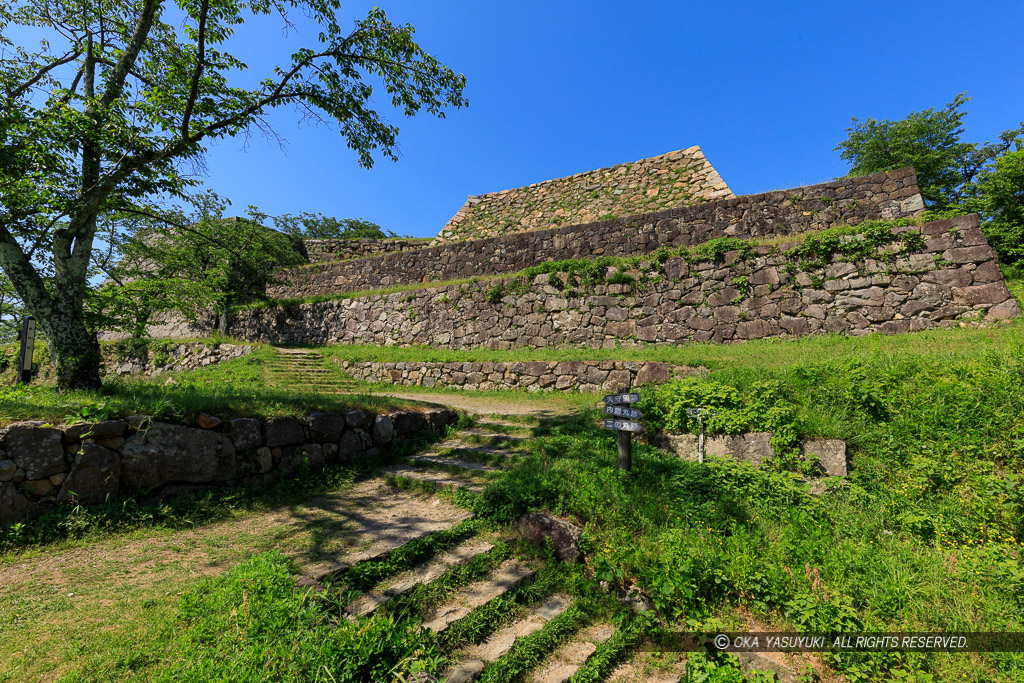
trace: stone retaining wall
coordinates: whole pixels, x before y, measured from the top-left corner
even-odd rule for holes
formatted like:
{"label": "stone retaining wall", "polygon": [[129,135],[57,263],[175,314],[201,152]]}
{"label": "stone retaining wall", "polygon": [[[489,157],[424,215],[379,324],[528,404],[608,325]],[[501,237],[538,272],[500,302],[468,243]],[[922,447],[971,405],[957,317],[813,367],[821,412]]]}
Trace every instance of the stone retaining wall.
{"label": "stone retaining wall", "polygon": [[254,346],[224,343],[210,344],[203,342],[183,342],[178,344],[167,346],[159,345],[155,348],[151,345],[135,350],[118,346],[106,345],[101,346],[104,362],[104,374],[117,376],[136,375],[150,376],[163,373],[192,370],[250,355]]}
{"label": "stone retaining wall", "polygon": [[874,332],[897,333],[1015,317],[1021,313],[1006,287],[995,255],[978,226],[977,215],[897,229],[920,235],[921,247],[896,257],[901,241],[888,245],[878,257],[851,262],[839,254],[822,266],[802,271],[801,261],[785,254],[790,245],[758,246],[753,256],[742,261],[737,253],[727,253],[719,261],[690,264],[678,256],[644,271],[625,274],[643,284],[599,284],[587,290],[564,274],[541,274],[528,283],[521,278],[428,288],[397,293],[239,312],[229,332],[233,337],[277,343],[401,345],[427,345],[451,348],[484,347],[502,349],[564,345],[610,348],[648,343],[722,342],[770,337],[797,337],[820,332],[840,332],[858,335]]}
{"label": "stone retaining wall", "polygon": [[845,178],[825,184],[716,201],[620,219],[449,244],[409,251],[291,269],[282,273],[283,283],[266,288],[272,298],[297,298],[335,293],[363,291],[396,285],[449,280],[481,275],[511,273],[542,262],[603,256],[633,256],[652,252],[661,247],[693,246],[718,237],[755,238],[784,237],[841,224],[914,215],[924,208],[913,170],[909,168],[858,178]]}
{"label": "stone retaining wall", "polygon": [[734,196],[726,184],[706,159],[698,146],[630,163],[589,171],[520,188],[469,197],[466,203],[445,226],[437,237],[440,242],[495,237],[512,233],[555,227],[561,224],[589,223],[609,215],[621,217]]}
{"label": "stone retaining wall", "polygon": [[267,483],[306,464],[313,467],[371,457],[394,441],[438,430],[456,420],[456,412],[437,407],[423,412],[401,411],[376,415],[363,410],[351,410],[344,414],[316,412],[302,418],[286,417],[263,422],[249,418],[221,419],[201,414],[192,426],[152,421],[144,416],[60,427],[36,421],[16,423],[0,428],[0,524],[8,524],[41,515],[62,504],[93,503],[139,495],[162,498],[215,485],[244,486]]}
{"label": "stone retaining wall", "polygon": [[[756,464],[775,456],[771,444],[772,432],[752,432],[743,434],[729,435],[707,435],[705,443],[705,455],[729,457]],[[805,458],[813,456],[818,459],[822,473],[831,476],[847,476],[849,463],[846,442],[841,440],[817,439],[807,439],[800,442],[800,455]],[[698,436],[691,434],[657,434],[651,440],[655,446],[674,453],[687,460],[698,460]]]}
{"label": "stone retaining wall", "polygon": [[660,384],[675,378],[707,373],[706,368],[654,362],[628,361],[543,361],[521,362],[370,362],[337,361],[349,373],[357,379],[373,383],[387,383],[403,386],[448,387],[485,391],[507,389],[575,391],[586,393],[613,393],[625,388],[649,384]]}
{"label": "stone retaining wall", "polygon": [[328,262],[356,258],[362,258],[379,254],[414,250],[423,248],[429,244],[430,239],[398,238],[387,238],[383,239],[316,239],[304,240],[304,244],[310,263]]}

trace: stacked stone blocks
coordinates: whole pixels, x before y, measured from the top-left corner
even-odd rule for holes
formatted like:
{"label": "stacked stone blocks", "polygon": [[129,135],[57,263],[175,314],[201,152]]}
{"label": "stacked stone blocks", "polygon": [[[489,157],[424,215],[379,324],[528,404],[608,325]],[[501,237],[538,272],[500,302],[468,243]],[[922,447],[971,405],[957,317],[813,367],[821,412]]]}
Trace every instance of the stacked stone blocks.
{"label": "stacked stone blocks", "polygon": [[785,237],[844,224],[914,215],[924,208],[913,169],[908,168],[859,178],[846,178],[814,186],[732,198],[625,218],[439,245],[432,247],[292,269],[281,273],[282,283],[268,287],[267,295],[279,299],[308,297],[369,290],[391,286],[444,281],[482,275],[511,273],[548,261],[650,253],[663,246],[674,247],[695,245],[720,237],[753,238]]}
{"label": "stacked stone blocks", "polygon": [[730,190],[696,145],[689,148],[633,162],[479,196],[470,196],[465,204],[448,222],[437,237],[438,242],[486,238],[571,224],[589,223],[610,215],[620,217],[733,196]]}
{"label": "stacked stone blocks", "polygon": [[278,343],[401,345],[504,349],[566,345],[610,348],[648,343],[723,342],[770,337],[797,337],[818,332],[894,333],[1017,317],[1020,313],[1003,280],[994,251],[988,245],[974,215],[898,229],[919,234],[921,247],[896,258],[868,258],[853,263],[838,253],[823,267],[804,272],[786,254],[787,244],[757,246],[752,257],[741,261],[734,252],[717,261],[690,264],[682,257],[668,259],[659,270],[623,274],[648,284],[598,284],[590,291],[580,291],[563,275],[540,274],[515,292],[515,281],[491,280],[347,299],[240,312],[231,329],[232,336]]}
{"label": "stacked stone blocks", "polygon": [[403,439],[442,429],[458,417],[451,409],[433,408],[423,412],[409,411],[375,414],[359,409],[343,413],[316,412],[301,418],[287,417],[264,421],[248,418],[223,419],[201,414],[193,425],[171,424],[140,416],[60,427],[36,421],[14,423],[0,428],[0,526],[44,514],[59,504],[92,503],[138,495],[163,497],[215,485],[247,486],[269,482],[303,466],[315,467],[372,457],[396,439]]}

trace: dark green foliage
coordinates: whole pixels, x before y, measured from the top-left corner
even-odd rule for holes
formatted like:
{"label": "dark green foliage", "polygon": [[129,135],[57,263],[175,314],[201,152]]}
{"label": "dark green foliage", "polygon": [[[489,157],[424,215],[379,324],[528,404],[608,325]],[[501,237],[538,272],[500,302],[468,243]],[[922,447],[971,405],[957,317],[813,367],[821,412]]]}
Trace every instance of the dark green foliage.
{"label": "dark green foliage", "polygon": [[155,680],[178,681],[244,680],[249,681],[393,681],[422,670],[435,672],[441,660],[432,636],[409,619],[400,619],[383,612],[355,622],[337,620],[320,608],[314,598],[296,590],[291,564],[284,556],[273,552],[255,556],[214,579],[208,579],[182,597],[176,625],[181,631]]}
{"label": "dark green foliage", "polygon": [[900,121],[868,119],[862,122],[854,117],[852,126],[847,129],[848,137],[834,149],[841,151],[841,158],[850,164],[850,174],[854,176],[864,175],[911,166],[915,168],[923,198],[933,207],[941,209],[960,203],[971,192],[971,186],[985,167],[1007,151],[1024,132],[1024,125],[1003,132],[998,143],[977,144],[962,141],[964,106],[970,99],[962,92],[940,110],[928,109],[912,113]]}
{"label": "dark green foliage", "polygon": [[393,233],[370,221],[351,218],[341,219],[326,216],[319,213],[301,212],[295,215],[287,214],[271,218],[277,229],[294,238],[301,239],[380,239],[398,237]]}
{"label": "dark green foliage", "polygon": [[975,195],[964,204],[968,210],[980,212],[987,220],[983,227],[988,241],[998,254],[1001,262],[1009,265],[1024,261],[1024,150],[1020,150],[1009,152],[997,160],[994,167],[985,172],[977,184]]}

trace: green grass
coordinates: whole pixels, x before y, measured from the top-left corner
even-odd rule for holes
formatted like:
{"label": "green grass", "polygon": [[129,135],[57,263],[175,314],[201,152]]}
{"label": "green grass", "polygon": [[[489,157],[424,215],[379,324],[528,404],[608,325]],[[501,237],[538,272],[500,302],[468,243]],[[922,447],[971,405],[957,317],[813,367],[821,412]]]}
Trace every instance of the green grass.
{"label": "green grass", "polygon": [[274,351],[263,345],[246,357],[187,372],[162,375],[151,378],[107,378],[102,390],[59,393],[51,386],[42,384],[0,387],[0,423],[29,419],[38,419],[57,423],[75,420],[93,421],[136,414],[150,415],[159,419],[187,420],[203,412],[223,417],[248,416],[266,419],[286,415],[300,415],[313,410],[341,411],[353,408],[363,408],[376,412],[411,405],[406,401],[365,394],[335,395],[267,387],[265,367],[274,361]]}
{"label": "green grass", "polygon": [[[569,418],[542,420],[528,444],[531,452],[480,496],[475,510],[483,517],[509,521],[528,511],[544,508],[582,523],[588,559],[596,577],[624,587],[636,583],[662,617],[686,630],[748,630],[749,618],[791,631],[1018,631],[1024,630],[1024,404],[1024,349],[1018,324],[990,330],[964,330],[868,340],[832,340],[842,351],[809,353],[803,342],[790,343],[805,353],[776,347],[720,366],[707,377],[685,380],[648,394],[645,416],[654,424],[688,427],[677,415],[684,399],[721,397],[735,391],[731,419],[764,419],[770,412],[797,434],[822,433],[848,438],[854,467],[845,485],[822,497],[809,494],[808,485],[789,472],[716,458],[701,466],[637,443],[632,473],[616,470],[614,439],[597,426],[597,411]],[[851,680],[928,680],[1013,681],[1024,675],[1024,655],[1007,653],[948,656],[932,653],[845,653],[824,656],[829,666]],[[746,344],[722,349],[735,355],[765,346]],[[762,409],[746,412],[760,400]]]}

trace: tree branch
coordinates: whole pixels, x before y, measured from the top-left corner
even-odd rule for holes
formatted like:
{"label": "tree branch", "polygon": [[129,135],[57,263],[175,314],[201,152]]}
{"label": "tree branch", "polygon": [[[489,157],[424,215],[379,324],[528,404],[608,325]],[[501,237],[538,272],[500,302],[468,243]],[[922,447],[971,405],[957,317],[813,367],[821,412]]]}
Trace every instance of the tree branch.
{"label": "tree branch", "polygon": [[203,0],[199,20],[197,45],[198,47],[197,62],[192,74],[190,90],[186,103],[181,126],[181,138],[188,138],[189,124],[192,112],[198,93],[200,78],[205,62],[205,55],[206,23],[209,7],[209,0]]}
{"label": "tree branch", "polygon": [[138,57],[151,29],[161,3],[160,0],[146,0],[135,29],[134,33],[126,46],[117,64],[113,69],[107,81],[106,88],[100,103],[101,108],[105,109],[111,105],[120,94],[124,83]]}
{"label": "tree branch", "polygon": [[83,53],[81,49],[77,49],[70,51],[63,57],[51,63],[40,68],[38,72],[17,88],[8,92],[8,99],[13,100],[25,93],[30,88],[44,78],[53,69],[77,59]]}

